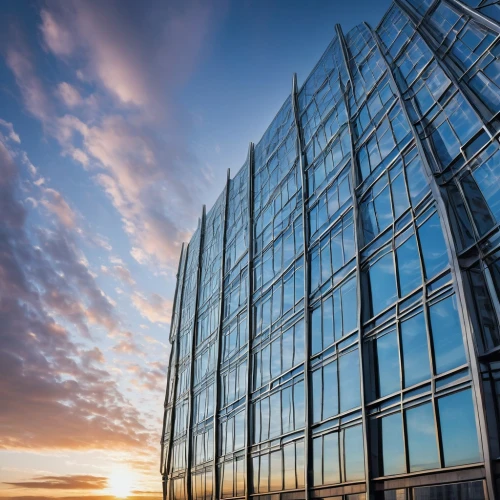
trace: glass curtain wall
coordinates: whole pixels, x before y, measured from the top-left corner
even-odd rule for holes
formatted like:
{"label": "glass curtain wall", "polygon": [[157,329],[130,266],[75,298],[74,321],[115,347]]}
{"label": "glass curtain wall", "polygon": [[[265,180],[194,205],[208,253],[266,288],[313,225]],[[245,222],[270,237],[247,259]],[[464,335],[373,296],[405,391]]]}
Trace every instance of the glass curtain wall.
{"label": "glass curtain wall", "polygon": [[490,500],[500,497],[500,151],[500,9],[492,0],[396,0],[375,29],[362,23],[345,34],[340,29],[301,88],[295,86],[256,147],[251,144],[247,160],[200,224],[181,255],[170,339],[172,344],[165,408],[161,466],[166,500],[231,498],[365,500],[465,499]]}

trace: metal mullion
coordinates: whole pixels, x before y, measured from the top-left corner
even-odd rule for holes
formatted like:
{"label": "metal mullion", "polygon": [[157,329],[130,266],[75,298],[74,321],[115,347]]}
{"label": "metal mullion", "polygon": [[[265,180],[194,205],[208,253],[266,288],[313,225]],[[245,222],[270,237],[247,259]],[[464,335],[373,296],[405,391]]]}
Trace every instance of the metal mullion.
{"label": "metal mullion", "polygon": [[[368,423],[366,411],[364,379],[364,358],[363,353],[364,349],[362,335],[362,307],[361,284],[360,239],[362,232],[358,210],[358,203],[355,186],[357,177],[356,172],[357,161],[355,151],[354,140],[350,112],[350,107],[347,92],[349,87],[344,87],[344,98],[348,119],[348,125],[350,134],[351,156],[351,177],[353,188],[352,204],[353,208],[353,220],[355,232],[356,259],[357,303],[358,347],[358,351],[360,370],[360,392],[362,419],[364,454],[365,482],[366,488],[366,497],[370,500],[371,494],[369,449],[368,434]],[[337,23],[335,27],[338,38],[343,60],[349,79],[349,85],[354,95],[353,81],[352,76],[348,62],[348,55],[347,48],[343,33],[340,25]],[[378,48],[375,43],[374,48]]]}
{"label": "metal mullion", "polygon": [[434,43],[425,31],[421,29],[422,21],[416,22],[413,15],[405,4],[405,0],[394,0],[395,3],[406,15],[414,29],[419,34],[429,50],[437,64],[455,87],[465,101],[471,106],[476,117],[488,131],[490,126],[489,122],[481,111],[481,107],[484,106],[480,100],[470,91],[468,87],[463,88],[454,74],[438,55],[434,47]]}
{"label": "metal mullion", "polygon": [[[187,264],[190,246],[189,243],[186,247],[182,246],[181,258],[184,253],[184,260],[183,264],[181,292],[179,306],[179,313],[177,325],[177,329],[175,343],[176,341],[175,358],[175,372],[174,384],[172,388],[174,397],[172,404],[171,416],[169,432],[169,446],[167,451],[165,471],[164,481],[168,481],[168,477],[171,463],[172,449],[172,444],[174,435],[175,413],[175,399],[177,388],[177,383],[178,379],[177,374],[178,370],[179,350],[179,338],[178,338],[180,331],[182,316],[182,312]],[[168,494],[167,483],[164,489],[164,494]],[[163,500],[167,500],[165,496]]]}
{"label": "metal mullion", "polygon": [[186,478],[186,491],[188,500],[192,498],[191,489],[191,470],[193,459],[192,431],[193,413],[193,397],[194,375],[194,357],[196,346],[196,341],[198,325],[197,325],[200,290],[200,285],[202,273],[202,261],[204,242],[206,219],[206,206],[203,204],[200,231],[200,237],[198,253],[198,261],[196,278],[194,312],[193,315],[193,325],[191,333],[192,337],[191,339],[190,366],[190,373],[188,399],[188,406],[187,443]]}
{"label": "metal mullion", "polygon": [[[254,203],[253,196],[254,186],[253,188],[254,166],[255,161],[254,154],[254,144],[250,142],[248,153],[248,206],[247,210],[248,214],[248,251],[247,308],[247,377],[246,386],[245,409],[246,428],[245,443],[245,499],[249,500],[250,496],[250,481],[251,475],[253,483],[252,464],[252,458],[250,454],[250,444],[252,435],[251,428],[253,422],[250,417],[250,408],[252,377],[252,355],[253,319],[252,297],[253,289],[253,241],[254,231],[253,214]],[[260,466],[259,468],[259,478],[260,476]]]}
{"label": "metal mullion", "polygon": [[500,34],[500,24],[492,19],[473,9],[461,1],[459,0],[445,0],[445,2],[457,8],[480,24],[486,25],[489,28],[499,34]]}
{"label": "metal mullion", "polygon": [[301,171],[302,215],[304,258],[303,270],[304,280],[304,378],[304,395],[305,419],[304,442],[304,478],[305,500],[309,500],[311,478],[310,469],[312,464],[311,455],[312,450],[311,443],[311,422],[310,387],[309,371],[310,361],[310,326],[309,303],[310,289],[308,253],[309,245],[309,224],[308,213],[306,208],[307,186],[307,178],[305,169],[303,137],[301,131],[298,105],[297,76],[294,72],[292,79],[292,104],[296,127],[298,156]]}
{"label": "metal mullion", "polygon": [[[473,399],[476,415],[479,421],[479,431],[481,439],[481,448],[486,474],[486,479],[488,494],[491,500],[495,498],[495,490],[488,438],[487,425],[485,413],[485,404],[481,379],[480,367],[476,355],[474,343],[474,335],[471,329],[471,323],[466,305],[465,285],[461,273],[457,255],[454,249],[452,231],[447,216],[446,207],[440,190],[424,151],[424,147],[413,124],[410,119],[405,104],[403,104],[402,109],[411,127],[422,164],[433,195],[447,245],[451,273],[454,277],[456,294],[459,305],[459,315],[462,328],[462,333],[471,373],[472,384],[474,388],[474,395]],[[390,76],[399,95],[400,102],[404,103],[401,92],[397,84],[390,65],[381,49],[378,35],[369,29],[389,70]],[[435,383],[433,374],[432,383],[432,391],[435,392]],[[428,314],[428,308],[424,306],[424,314]],[[399,4],[399,0],[394,1]]]}
{"label": "metal mullion", "polygon": [[222,241],[220,278],[219,301],[219,322],[217,334],[217,344],[215,366],[214,400],[213,431],[213,450],[212,473],[212,483],[213,499],[219,499],[219,479],[217,463],[218,441],[218,429],[219,421],[218,417],[219,409],[220,368],[221,353],[222,345],[223,321],[224,289],[225,262],[226,246],[227,224],[229,203],[230,179],[230,171],[228,168],[227,175],[225,203],[223,217]]}

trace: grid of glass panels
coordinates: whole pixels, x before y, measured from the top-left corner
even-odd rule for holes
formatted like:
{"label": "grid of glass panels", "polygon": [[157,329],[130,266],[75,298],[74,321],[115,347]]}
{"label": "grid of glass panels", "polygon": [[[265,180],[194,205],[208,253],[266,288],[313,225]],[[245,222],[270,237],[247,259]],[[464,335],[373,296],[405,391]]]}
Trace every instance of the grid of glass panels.
{"label": "grid of glass panels", "polygon": [[[162,460],[167,499],[264,497],[303,498],[308,483],[310,497],[349,500],[411,498],[493,498],[500,477],[494,478],[500,447],[499,359],[500,347],[500,143],[500,35],[498,3],[487,0],[400,0],[391,7],[375,30],[360,24],[344,35],[339,31],[297,94],[289,96],[238,174],[228,183],[226,236],[223,242],[225,192],[206,217],[200,273],[197,268],[201,228],[193,235],[184,265],[181,298],[173,314],[172,359],[177,359],[168,390]],[[452,484],[431,486],[419,485],[411,474],[432,474],[437,470],[475,470],[488,459],[493,461],[485,479],[465,475],[447,476]]]}

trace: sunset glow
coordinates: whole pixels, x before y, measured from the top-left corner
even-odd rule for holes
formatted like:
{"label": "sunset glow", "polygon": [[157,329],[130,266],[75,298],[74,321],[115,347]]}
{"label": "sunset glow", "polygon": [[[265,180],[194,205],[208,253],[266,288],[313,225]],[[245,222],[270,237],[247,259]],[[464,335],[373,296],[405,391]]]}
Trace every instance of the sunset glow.
{"label": "sunset glow", "polygon": [[125,498],[131,495],[133,485],[133,478],[132,473],[129,469],[121,468],[116,468],[112,473],[109,478],[108,485],[113,495],[118,498]]}

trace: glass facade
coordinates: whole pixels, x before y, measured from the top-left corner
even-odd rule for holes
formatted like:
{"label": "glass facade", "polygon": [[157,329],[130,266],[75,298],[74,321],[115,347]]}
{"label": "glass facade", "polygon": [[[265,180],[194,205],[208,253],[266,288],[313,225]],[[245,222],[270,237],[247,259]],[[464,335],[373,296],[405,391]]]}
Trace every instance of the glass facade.
{"label": "glass facade", "polygon": [[231,178],[213,208],[203,213],[192,239],[181,251],[170,336],[171,350],[162,439],[161,470],[165,500],[214,500],[230,498],[273,500],[329,499],[333,500],[500,499],[500,6],[492,0],[396,0],[375,29],[363,23],[344,34],[338,25],[331,43],[300,89],[294,76],[291,92],[260,141],[251,147],[243,167]]}

